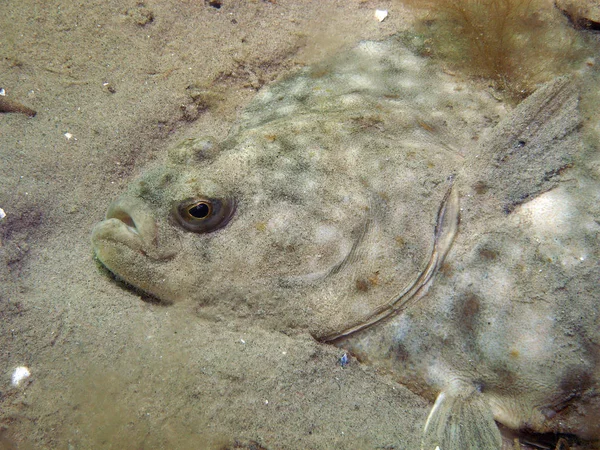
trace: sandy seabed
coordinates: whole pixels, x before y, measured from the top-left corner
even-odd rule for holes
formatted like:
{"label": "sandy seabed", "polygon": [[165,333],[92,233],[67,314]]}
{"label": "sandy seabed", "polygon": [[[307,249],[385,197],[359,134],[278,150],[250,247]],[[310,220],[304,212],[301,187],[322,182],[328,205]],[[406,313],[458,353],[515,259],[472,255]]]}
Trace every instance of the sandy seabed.
{"label": "sandy seabed", "polygon": [[[324,58],[363,39],[381,39],[410,26],[410,13],[391,1],[327,0],[223,1],[220,8],[192,0],[74,2],[10,0],[3,3],[0,21],[0,81],[8,96],[37,110],[35,118],[9,113],[0,116],[0,206],[7,213],[0,226],[0,448],[120,448],[263,448],[276,449],[377,448],[415,448],[430,405],[390,379],[352,360],[344,369],[337,363],[341,350],[317,343],[308,336],[291,336],[262,330],[244,321],[206,322],[198,317],[189,306],[165,307],[147,302],[108,279],[93,260],[89,239],[91,227],[102,218],[107,206],[133,178],[180,140],[201,134],[223,139],[238,113],[261,86],[298,67]],[[32,374],[17,387],[11,385],[11,375],[16,366],[27,366]],[[382,23],[373,18],[375,9],[389,9],[389,17]]]}

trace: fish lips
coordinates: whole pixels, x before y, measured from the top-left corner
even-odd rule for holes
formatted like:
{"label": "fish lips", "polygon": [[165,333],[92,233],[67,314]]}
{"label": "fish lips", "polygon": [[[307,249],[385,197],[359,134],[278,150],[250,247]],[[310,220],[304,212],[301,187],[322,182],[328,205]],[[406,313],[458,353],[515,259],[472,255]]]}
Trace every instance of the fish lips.
{"label": "fish lips", "polygon": [[143,236],[134,228],[116,218],[112,217],[100,222],[93,228],[91,238],[93,250],[96,258],[102,265],[116,276],[118,280],[124,282],[137,293],[141,293],[163,304],[170,304],[183,298],[178,288],[178,278],[169,276],[170,272],[169,265],[164,265],[175,258],[179,251],[169,250],[160,251],[146,242]]}
{"label": "fish lips", "polygon": [[110,206],[107,212],[105,220],[99,223],[93,228],[91,239],[94,252],[96,256],[106,267],[117,275],[121,275],[121,271],[127,270],[127,263],[137,257],[143,257],[146,261],[150,260],[160,262],[171,260],[177,255],[179,249],[175,242],[166,242],[158,240],[159,228],[153,217],[136,203],[126,199],[119,199]]}
{"label": "fish lips", "polygon": [[146,254],[144,241],[138,232],[133,228],[117,218],[109,218],[95,225],[93,229],[91,238],[94,251],[98,257],[102,260],[101,254],[109,247],[119,247],[123,246],[128,249],[139,253]]}

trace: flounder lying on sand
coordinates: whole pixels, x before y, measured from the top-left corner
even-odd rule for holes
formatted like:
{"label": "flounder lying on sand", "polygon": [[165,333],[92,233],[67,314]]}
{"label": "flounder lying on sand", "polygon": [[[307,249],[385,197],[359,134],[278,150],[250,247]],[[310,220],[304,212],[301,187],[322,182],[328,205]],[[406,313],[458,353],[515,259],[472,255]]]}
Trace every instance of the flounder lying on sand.
{"label": "flounder lying on sand", "polygon": [[502,446],[496,421],[510,428],[542,432],[574,433],[586,439],[599,438],[598,305],[598,183],[568,168],[581,149],[577,93],[570,79],[559,79],[543,87],[510,113],[486,92],[475,92],[394,40],[364,43],[327,63],[305,69],[261,91],[222,144],[206,138],[188,140],[169,151],[167,164],[146,173],[109,207],[106,218],[93,229],[92,241],[96,257],[122,280],[166,302],[197,302],[206,314],[236,314],[260,321],[272,328],[310,332],[316,339],[348,348],[361,359],[390,370],[401,382],[436,401],[423,434],[423,449],[493,449]]}

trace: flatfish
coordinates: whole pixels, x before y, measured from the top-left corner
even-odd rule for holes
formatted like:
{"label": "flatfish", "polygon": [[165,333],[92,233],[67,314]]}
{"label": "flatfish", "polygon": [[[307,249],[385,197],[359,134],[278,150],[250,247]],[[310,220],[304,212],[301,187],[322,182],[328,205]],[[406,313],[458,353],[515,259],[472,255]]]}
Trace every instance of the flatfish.
{"label": "flatfish", "polygon": [[315,339],[345,347],[362,360],[389,371],[401,382],[435,401],[423,435],[423,449],[500,449],[500,433],[495,421],[513,429],[576,434],[588,440],[600,436],[595,418],[599,413],[597,364],[598,196],[597,180],[573,163],[582,150],[577,88],[573,78],[560,78],[542,87],[512,111],[486,91],[443,71],[436,63],[409,50],[400,36],[381,42],[365,42],[331,60],[303,69],[259,91],[222,143],[206,136],[187,140],[169,150],[164,163],[147,171],[110,205],[105,218],[91,232],[95,257],[119,279],[165,303],[182,302],[197,306],[205,317],[241,316],[284,332],[309,332]]}

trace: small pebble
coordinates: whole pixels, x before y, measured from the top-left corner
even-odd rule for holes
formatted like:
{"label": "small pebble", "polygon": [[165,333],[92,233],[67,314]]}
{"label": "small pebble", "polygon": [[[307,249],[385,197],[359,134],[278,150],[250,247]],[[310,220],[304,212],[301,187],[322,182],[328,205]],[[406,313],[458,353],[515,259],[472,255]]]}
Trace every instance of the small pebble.
{"label": "small pebble", "polygon": [[347,353],[345,353],[339,358],[339,362],[342,367],[344,367],[348,365],[349,363],[349,359]]}

